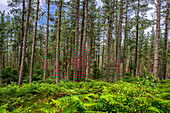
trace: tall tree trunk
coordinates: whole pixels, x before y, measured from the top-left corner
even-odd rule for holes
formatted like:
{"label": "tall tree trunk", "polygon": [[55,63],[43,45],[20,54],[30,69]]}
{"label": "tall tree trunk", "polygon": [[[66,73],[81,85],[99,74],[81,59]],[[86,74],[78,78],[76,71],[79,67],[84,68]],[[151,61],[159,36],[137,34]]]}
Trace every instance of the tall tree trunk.
{"label": "tall tree trunk", "polygon": [[[125,23],[124,36],[125,34],[124,39],[124,47],[123,60],[124,58],[123,63],[123,70],[122,77],[124,77],[126,72],[126,45],[127,31],[127,17],[128,19],[127,15],[128,3],[126,3],[126,18]],[[128,1],[127,0],[127,2],[128,2]]]}
{"label": "tall tree trunk", "polygon": [[135,78],[136,74],[136,70],[137,66],[137,57],[138,43],[138,33],[139,19],[139,0],[138,1],[138,6],[136,20],[136,24],[137,22],[136,29],[136,41],[135,54],[135,60],[134,58],[135,62],[135,66],[134,73],[133,73]]}
{"label": "tall tree trunk", "polygon": [[104,39],[105,33],[103,31],[103,44],[102,57],[102,69],[103,71],[104,61],[104,54],[105,50],[104,43],[105,43]]}
{"label": "tall tree trunk", "polygon": [[[116,10],[115,8],[116,12],[115,10],[116,14],[115,27],[115,62],[117,62],[117,58],[118,50],[118,31],[117,18],[118,17],[117,10],[118,9],[116,4]],[[116,3],[117,5],[117,0],[115,1]],[[115,69],[116,71],[116,66]]]}
{"label": "tall tree trunk", "polygon": [[45,54],[44,66],[44,70],[43,81],[45,83],[47,72],[47,62],[48,48],[48,44],[49,30],[49,21],[50,7],[50,0],[48,0],[48,8],[47,21],[47,28],[46,37],[46,41]]}
{"label": "tall tree trunk", "polygon": [[[70,76],[69,78],[70,75],[70,72],[72,68],[71,67],[72,59],[71,61],[72,57],[72,45],[70,48],[70,54],[69,52],[70,59],[69,57],[69,62],[68,75],[68,79],[70,80]],[[74,43],[73,42],[73,39],[71,38],[70,44]]]}
{"label": "tall tree trunk", "polygon": [[160,76],[160,80],[162,80],[165,73],[165,62],[166,58],[167,46],[168,30],[168,23],[169,9],[169,0],[167,2],[167,8],[165,22],[165,30],[164,43],[163,55],[162,62],[161,71]]}
{"label": "tall tree trunk", "polygon": [[85,80],[86,74],[86,57],[87,59],[86,54],[86,46],[87,32],[87,23],[88,9],[88,0],[86,0],[85,5],[86,5],[85,10],[85,21],[84,25],[85,23],[84,28],[83,41],[83,56],[81,57],[85,58],[83,60],[83,62],[82,69],[83,67],[82,71],[82,75],[81,80]]}
{"label": "tall tree trunk", "polygon": [[78,57],[79,59],[78,54],[78,48],[79,34],[79,12],[80,0],[77,0],[77,4],[76,17],[76,22],[75,37],[75,43],[74,58],[74,66],[73,79],[74,83],[75,82],[79,79],[78,72],[78,66],[77,64],[79,61]]}
{"label": "tall tree trunk", "polygon": [[36,13],[35,23],[34,30],[34,34],[33,38],[32,49],[31,60],[30,73],[30,78],[29,82],[31,83],[33,79],[33,72],[34,60],[35,46],[36,41],[37,27],[38,16],[39,8],[39,0],[37,0],[37,4]]}
{"label": "tall tree trunk", "polygon": [[122,31],[122,22],[123,8],[123,0],[121,0],[120,10],[120,14],[119,27],[119,40],[118,51],[117,62],[116,66],[115,79],[116,83],[118,80],[118,76],[120,72],[120,64],[121,50],[121,45]]}
{"label": "tall tree trunk", "polygon": [[[24,16],[25,10],[24,12],[25,8],[25,0],[23,0],[23,4],[22,13],[22,20],[21,27],[21,31],[20,44],[20,56],[19,69],[20,69],[21,62],[22,54],[23,43],[24,31]],[[19,72],[20,72],[20,71],[19,70]]]}
{"label": "tall tree trunk", "polygon": [[68,58],[69,53],[68,50],[68,39],[67,37],[66,44],[66,52],[67,50],[66,55],[66,69],[65,67],[66,73],[66,79],[69,79],[68,72],[68,61],[69,63]]}
{"label": "tall tree trunk", "polygon": [[[160,14],[161,0],[157,0],[157,16],[156,31],[155,46],[155,50],[154,61],[154,65],[153,76],[157,78],[158,76],[158,67],[159,53],[159,43],[160,29]],[[154,81],[157,82],[157,80]]]}
{"label": "tall tree trunk", "polygon": [[62,0],[60,0],[60,4],[59,13],[58,22],[58,26],[57,30],[58,28],[57,36],[57,40],[56,53],[56,83],[57,85],[59,81],[60,71],[60,67],[59,63],[60,55],[60,36],[61,28],[60,30],[61,26],[61,19],[62,5]]}
{"label": "tall tree trunk", "polygon": [[85,10],[85,0],[83,2],[83,8],[82,21],[82,25],[81,34],[81,38],[80,42],[81,40],[80,45],[80,57],[79,55],[80,61],[80,70],[79,71],[80,75],[79,73],[80,79],[79,81],[80,81],[83,75],[82,73],[83,65],[82,63],[84,58],[83,55],[84,57],[83,52],[83,48],[84,50],[83,45],[83,40],[84,28],[84,24]]}
{"label": "tall tree trunk", "polygon": [[20,67],[19,77],[18,86],[22,85],[23,78],[23,74],[25,61],[25,54],[26,50],[27,36],[28,30],[29,18],[30,12],[31,0],[28,0],[28,5],[26,19],[25,31],[24,38],[24,42],[22,54],[21,66]]}
{"label": "tall tree trunk", "polygon": [[[90,33],[91,34],[90,42],[89,42],[89,51],[88,51],[88,75],[87,76],[88,76],[88,79],[90,79],[90,72],[91,72],[92,46],[93,45],[93,36],[92,33]],[[91,29],[93,25],[91,21]],[[91,20],[92,21],[92,20]]]}
{"label": "tall tree trunk", "polygon": [[8,42],[8,37],[7,40],[7,51],[6,49],[7,55],[6,62],[6,66],[8,66],[8,45],[9,47]]}
{"label": "tall tree trunk", "polygon": [[[108,78],[110,73],[110,54],[111,48],[112,34],[113,27],[114,13],[114,0],[113,1],[113,8],[111,20],[110,19],[109,21],[109,16],[108,18],[108,22],[111,21],[110,22],[110,24],[108,23],[108,49],[107,61],[107,65],[106,78],[107,81],[110,79]],[[109,26],[110,26],[110,27],[109,28]]]}

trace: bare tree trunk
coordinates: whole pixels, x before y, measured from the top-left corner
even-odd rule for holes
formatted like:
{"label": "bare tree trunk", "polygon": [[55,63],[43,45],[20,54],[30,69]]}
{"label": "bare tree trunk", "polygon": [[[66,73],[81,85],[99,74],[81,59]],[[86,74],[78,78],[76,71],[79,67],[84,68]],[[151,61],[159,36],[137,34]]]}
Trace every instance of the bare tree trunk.
{"label": "bare tree trunk", "polygon": [[44,70],[43,81],[45,83],[47,71],[47,62],[48,48],[48,44],[49,30],[49,22],[50,8],[50,0],[48,0],[48,9],[47,22],[47,27],[46,40],[45,54],[44,66]]}
{"label": "bare tree trunk", "polygon": [[76,22],[75,37],[75,43],[74,58],[74,66],[73,81],[76,82],[77,81],[79,76],[78,75],[78,65],[77,67],[78,59],[78,48],[79,34],[79,12],[80,0],[77,0],[77,4],[76,17]]}
{"label": "bare tree trunk", "polygon": [[6,66],[8,66],[8,37],[7,39],[7,51],[6,49],[7,55],[6,62]]}
{"label": "bare tree trunk", "polygon": [[[157,16],[156,31],[155,45],[155,49],[154,62],[154,67],[153,76],[157,78],[158,76],[158,67],[159,53],[159,43],[160,29],[160,14],[161,0],[157,0]],[[157,82],[157,80],[154,81]]]}
{"label": "bare tree trunk", "polygon": [[[123,63],[123,70],[122,77],[124,77],[126,72],[126,45],[127,31],[127,18],[129,17],[127,17],[128,3],[126,3],[126,16],[125,25],[125,29],[124,34],[125,32],[124,41],[124,47],[123,60],[124,58]],[[127,0],[127,2],[128,2],[128,1]]]}
{"label": "bare tree trunk", "polygon": [[85,5],[86,5],[85,10],[85,21],[84,25],[85,23],[84,28],[83,41],[83,54],[82,55],[84,56],[81,56],[85,58],[83,60],[84,64],[82,67],[82,75],[81,80],[85,80],[86,74],[86,57],[87,59],[86,54],[86,46],[87,32],[87,24],[88,10],[88,0],[86,0]]}
{"label": "bare tree trunk", "polygon": [[69,55],[68,48],[68,39],[67,37],[66,44],[66,63],[65,67],[66,65],[65,71],[66,69],[66,79],[69,79],[68,72],[68,67],[67,69],[68,65],[68,53]]}
{"label": "bare tree trunk", "polygon": [[58,22],[58,26],[57,30],[58,28],[57,36],[57,40],[56,53],[56,83],[57,85],[59,81],[60,71],[60,64],[59,66],[60,53],[59,48],[60,50],[60,36],[61,28],[60,30],[61,24],[61,18],[62,4],[62,0],[60,0],[60,4],[59,13]]}
{"label": "bare tree trunk", "polygon": [[[70,51],[69,55],[70,53],[69,57],[70,55],[69,62],[68,75],[68,79],[71,79],[69,78],[71,69],[71,65],[72,59],[71,61],[72,57],[72,47],[70,47]],[[73,39],[71,38],[70,44],[74,43],[73,42]]]}
{"label": "bare tree trunk", "polygon": [[31,83],[33,79],[33,72],[34,60],[35,46],[36,41],[37,27],[38,16],[39,8],[39,0],[37,0],[37,4],[36,13],[35,23],[34,30],[34,34],[33,38],[32,49],[31,60],[30,73],[30,78],[29,82]]}
{"label": "bare tree trunk", "polygon": [[123,0],[121,0],[120,10],[120,14],[119,27],[119,40],[118,51],[117,62],[116,66],[115,79],[116,83],[118,80],[118,76],[120,72],[120,64],[121,50],[121,45],[122,31],[122,22],[123,8]]}
{"label": "bare tree trunk", "polygon": [[166,58],[167,46],[168,30],[169,28],[168,27],[168,23],[169,9],[169,0],[167,2],[167,8],[165,22],[165,30],[164,43],[163,55],[162,62],[161,71],[160,76],[160,80],[162,80],[165,73],[165,62]]}
{"label": "bare tree trunk", "polygon": [[81,64],[79,72],[80,74],[79,73],[80,77],[80,80],[77,81],[81,81],[82,75],[83,77],[82,72],[83,67],[82,63],[83,61],[81,60],[85,59],[83,57],[83,40],[84,28],[84,24],[85,10],[85,0],[83,2],[83,8],[82,21],[82,25],[81,34],[80,47],[80,57],[79,55],[80,61],[80,66]]}
{"label": "bare tree trunk", "polygon": [[[24,14],[25,10],[24,12],[25,8],[25,0],[23,0],[23,4],[22,13],[22,20],[21,29],[21,33],[20,42],[21,40],[20,45],[20,56],[19,69],[20,69],[21,62],[22,54],[23,41],[24,33]],[[19,70],[19,72],[20,72],[20,71]]]}
{"label": "bare tree trunk", "polygon": [[103,45],[102,58],[102,69],[103,71],[104,61],[104,54],[105,50],[104,43],[105,43],[104,39],[105,33],[103,33]]}
{"label": "bare tree trunk", "polygon": [[23,78],[23,74],[25,61],[25,54],[26,50],[27,36],[28,30],[29,18],[30,12],[31,0],[28,0],[28,6],[27,10],[26,23],[25,28],[24,41],[23,49],[22,53],[22,57],[20,69],[19,76],[18,86],[22,85]]}
{"label": "bare tree trunk", "polygon": [[112,41],[111,43],[112,39],[112,33],[113,27],[114,13],[114,0],[113,1],[113,8],[111,21],[109,20],[109,16],[108,19],[108,21],[109,22],[110,21],[110,24],[108,22],[108,56],[107,54],[108,58],[107,59],[107,67],[106,76],[106,80],[109,81],[109,77],[108,79],[110,72],[110,55],[111,57],[110,53],[111,49],[111,45]]}
{"label": "bare tree trunk", "polygon": [[[117,10],[118,9],[116,4],[116,8],[115,11],[116,9],[116,14],[115,27],[115,62],[117,62],[117,58],[118,50],[118,34],[117,31],[118,33],[118,29],[117,26],[118,28],[117,21],[117,15],[118,17]],[[116,3],[117,5],[117,0],[115,1]],[[116,71],[116,66],[115,69]]]}
{"label": "bare tree trunk", "polygon": [[133,72],[134,76],[135,77],[136,77],[136,73],[137,63],[137,57],[138,43],[138,30],[139,16],[139,0],[138,1],[138,6],[136,20],[137,23],[136,28],[136,42],[135,55],[135,60],[134,58],[135,62],[134,64],[135,64],[134,74]]}

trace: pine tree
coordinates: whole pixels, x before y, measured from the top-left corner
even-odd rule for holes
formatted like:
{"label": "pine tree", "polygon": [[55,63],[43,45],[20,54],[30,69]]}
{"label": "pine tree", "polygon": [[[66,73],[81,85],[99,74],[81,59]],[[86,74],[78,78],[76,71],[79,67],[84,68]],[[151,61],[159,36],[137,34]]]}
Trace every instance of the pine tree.
{"label": "pine tree", "polygon": [[28,0],[28,5],[26,17],[26,21],[25,24],[26,22],[25,28],[24,39],[24,43],[22,51],[22,57],[20,69],[19,75],[18,86],[22,85],[23,78],[23,74],[25,61],[25,54],[26,50],[27,36],[28,30],[29,18],[30,14],[31,0]]}

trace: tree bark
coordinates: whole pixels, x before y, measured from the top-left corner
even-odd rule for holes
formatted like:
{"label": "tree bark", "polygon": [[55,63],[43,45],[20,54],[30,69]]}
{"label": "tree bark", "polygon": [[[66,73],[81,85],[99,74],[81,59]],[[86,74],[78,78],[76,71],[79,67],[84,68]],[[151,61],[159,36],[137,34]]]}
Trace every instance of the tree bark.
{"label": "tree bark", "polygon": [[[153,76],[157,78],[158,76],[158,67],[159,53],[159,43],[160,29],[160,14],[161,0],[157,0],[157,16],[156,31],[155,46],[154,62],[154,65]],[[157,80],[154,81],[157,82]]]}
{"label": "tree bark", "polygon": [[20,69],[19,76],[18,86],[22,85],[23,78],[23,74],[25,61],[25,56],[26,48],[27,38],[28,28],[29,20],[30,12],[31,0],[28,0],[28,6],[27,10],[26,23],[25,28],[24,41],[23,49],[22,53],[22,57]]}
{"label": "tree bark", "polygon": [[[23,43],[24,31],[24,16],[25,10],[24,12],[25,8],[25,0],[23,0],[23,4],[22,13],[22,20],[21,27],[21,31],[20,44],[20,56],[19,69],[20,69],[21,62],[22,54]],[[19,72],[20,72],[20,71],[19,70]]]}
{"label": "tree bark", "polygon": [[59,13],[58,22],[58,26],[57,30],[58,28],[57,36],[57,40],[56,53],[56,83],[57,85],[59,81],[60,71],[60,67],[59,63],[60,55],[60,49],[59,51],[60,47],[60,36],[61,28],[60,30],[61,26],[61,19],[62,5],[62,0],[60,0],[60,4]]}
{"label": "tree bark", "polygon": [[[125,25],[124,36],[125,34],[124,39],[124,47],[123,60],[124,58],[123,63],[123,70],[122,77],[124,77],[126,72],[126,46],[127,32],[127,18],[129,17],[127,17],[128,3],[126,3],[126,16]],[[127,2],[128,2],[128,1],[127,0]]]}
{"label": "tree bark", "polygon": [[164,43],[163,55],[162,62],[161,71],[160,76],[160,80],[162,80],[165,73],[165,62],[166,58],[167,46],[168,30],[169,28],[168,27],[168,23],[169,9],[169,0],[167,2],[167,8],[165,22],[165,30]]}
{"label": "tree bark", "polygon": [[88,10],[88,0],[86,0],[86,4],[85,2],[86,6],[85,9],[85,21],[84,25],[85,23],[84,27],[84,31],[83,38],[84,52],[83,50],[84,54],[84,64],[82,74],[83,72],[82,76],[83,75],[81,79],[81,80],[85,80],[86,74],[86,64],[87,66],[86,61],[87,59],[86,54],[87,52],[86,51],[86,47],[87,33],[87,24]]}
{"label": "tree bark", "polygon": [[77,0],[77,4],[76,17],[76,22],[75,37],[75,43],[74,58],[74,66],[73,81],[76,82],[77,81],[79,76],[78,75],[78,68],[77,64],[79,59],[77,58],[79,58],[78,55],[78,48],[79,34],[79,12],[80,0]]}
{"label": "tree bark", "polygon": [[82,69],[83,71],[83,64],[82,63],[84,58],[83,51],[84,53],[83,49],[84,51],[83,44],[83,39],[84,29],[84,25],[85,11],[85,0],[83,2],[83,8],[82,21],[82,25],[81,34],[80,47],[80,57],[79,55],[80,61],[80,66],[81,64],[79,72],[80,74],[79,73],[80,77],[80,80],[77,81],[81,81],[83,74]]}
{"label": "tree bark", "polygon": [[104,54],[105,50],[104,43],[105,43],[104,39],[105,33],[103,31],[103,44],[102,57],[102,69],[103,71],[104,61]]}
{"label": "tree bark", "polygon": [[32,49],[31,60],[30,73],[30,78],[29,82],[31,83],[33,79],[33,73],[34,59],[35,47],[36,41],[37,27],[38,16],[39,8],[39,0],[37,0],[37,4],[36,13],[35,23],[34,30],[34,34],[33,38]]}
{"label": "tree bark", "polygon": [[[114,20],[114,0],[113,0],[113,11],[112,11],[112,16],[110,21],[110,24],[108,23],[109,24],[108,26],[108,55],[107,55],[108,57],[107,57],[107,71],[106,71],[106,79],[108,81],[110,79],[108,78],[110,73],[110,56],[112,56],[110,55],[110,51],[111,51],[112,31],[113,30],[113,20]],[[109,22],[109,17],[108,17],[108,22]],[[110,27],[109,27],[110,26]]]}
{"label": "tree bark", "polygon": [[47,62],[48,48],[48,44],[49,30],[49,21],[50,7],[50,0],[48,0],[48,8],[47,21],[47,28],[46,37],[46,41],[45,54],[44,66],[44,70],[43,81],[45,83],[47,71]]}
{"label": "tree bark", "polygon": [[119,40],[118,51],[117,62],[116,66],[115,79],[116,83],[118,80],[118,76],[120,72],[120,64],[121,50],[121,45],[122,31],[122,22],[123,8],[123,0],[121,0],[120,10],[120,14],[119,27]]}
{"label": "tree bark", "polygon": [[133,72],[134,76],[135,77],[136,77],[136,73],[137,63],[137,57],[138,43],[138,33],[139,19],[139,0],[138,1],[138,6],[136,20],[137,23],[136,28],[136,41],[135,54],[135,60],[134,58],[135,62],[134,64],[135,64],[134,74]]}

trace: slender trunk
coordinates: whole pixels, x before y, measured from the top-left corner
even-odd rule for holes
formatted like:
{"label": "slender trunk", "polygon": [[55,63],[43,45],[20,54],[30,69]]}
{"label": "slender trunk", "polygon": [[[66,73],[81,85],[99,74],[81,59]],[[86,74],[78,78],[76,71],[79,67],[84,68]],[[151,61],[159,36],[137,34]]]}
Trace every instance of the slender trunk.
{"label": "slender trunk", "polygon": [[123,8],[123,0],[121,0],[120,10],[120,14],[119,27],[119,40],[118,51],[117,62],[116,66],[115,79],[116,83],[118,80],[118,76],[120,72],[120,64],[121,50],[121,45],[122,31],[122,22]]}
{"label": "slender trunk", "polygon": [[[110,23],[111,24],[107,23],[109,24],[108,27],[108,52],[107,65],[106,78],[107,81],[110,79],[108,78],[110,73],[110,55],[111,45],[112,41],[111,43],[112,39],[112,33],[113,27],[114,13],[114,0],[113,1],[113,6],[112,17]],[[109,16],[108,18],[108,23],[109,21]],[[109,28],[109,26],[110,26],[110,27]]]}
{"label": "slender trunk", "polygon": [[80,0],[77,0],[77,4],[76,17],[76,22],[75,37],[75,43],[74,58],[74,66],[73,81],[76,82],[79,78],[80,80],[78,73],[78,65],[76,65],[80,62],[79,61],[78,57],[79,59],[78,54],[78,48],[79,34],[79,12]]}
{"label": "slender trunk", "polygon": [[85,10],[85,21],[84,25],[85,23],[84,28],[83,41],[83,56],[81,57],[85,58],[83,60],[83,62],[82,69],[83,67],[82,71],[82,75],[81,80],[85,80],[86,74],[86,57],[87,59],[86,54],[86,45],[87,31],[87,24],[88,10],[88,0],[86,0],[85,5],[86,5]]}
{"label": "slender trunk", "polygon": [[103,33],[103,45],[102,58],[102,69],[103,71],[104,61],[104,54],[105,50],[104,43],[105,43],[104,39],[105,33]]}
{"label": "slender trunk", "polygon": [[[118,9],[116,4],[116,10],[115,8],[116,12],[115,10],[116,14],[115,27],[115,62],[117,62],[117,58],[118,50],[118,30],[117,26],[118,28],[117,21],[117,16],[118,18],[117,9]],[[115,1],[116,3],[117,5],[117,0]],[[116,71],[116,66],[115,69]]]}
{"label": "slender trunk", "polygon": [[[155,49],[154,62],[154,67],[153,76],[157,78],[158,76],[158,67],[159,53],[159,43],[160,29],[160,14],[161,0],[157,0],[157,16],[156,31],[155,45]],[[157,80],[154,81],[157,82]]]}
{"label": "slender trunk", "polygon": [[69,55],[68,48],[68,39],[67,37],[66,44],[66,52],[67,50],[66,55],[66,69],[65,67],[66,73],[66,79],[69,79],[68,72],[68,67],[67,69],[68,65],[68,53]]}
{"label": "slender trunk", "polygon": [[31,83],[33,79],[33,72],[34,60],[35,46],[36,42],[34,41],[36,41],[37,27],[38,16],[39,8],[39,0],[37,0],[37,4],[36,13],[35,23],[34,30],[34,34],[33,38],[32,49],[31,60],[30,73],[30,78],[29,82]]}
{"label": "slender trunk", "polygon": [[136,19],[136,24],[137,22],[136,29],[136,41],[135,54],[135,60],[134,58],[135,62],[135,66],[134,73],[133,72],[134,76],[135,77],[136,77],[136,73],[137,63],[137,57],[138,43],[138,30],[139,16],[139,0],[138,1],[138,7]]}
{"label": "slender trunk", "polygon": [[60,36],[61,28],[60,30],[61,26],[61,19],[62,5],[62,0],[60,0],[60,6],[58,20],[58,26],[57,30],[58,28],[57,36],[57,40],[56,53],[56,83],[57,85],[59,81],[60,71],[60,67],[59,63],[60,55],[60,50],[59,52],[60,48]]}
{"label": "slender trunk", "polygon": [[22,54],[21,66],[20,67],[19,77],[18,86],[22,85],[23,78],[23,74],[25,61],[25,54],[26,50],[27,36],[28,30],[29,18],[30,12],[31,0],[28,0],[28,5],[26,19],[25,31],[24,38],[24,42]]}
{"label": "slender trunk", "polygon": [[160,75],[160,80],[162,80],[164,75],[165,75],[165,62],[166,58],[167,46],[168,30],[168,23],[169,9],[169,0],[167,2],[167,8],[165,22],[165,30],[164,43],[163,55],[162,62],[161,70]]}
{"label": "slender trunk", "polygon": [[[83,9],[82,22],[81,36],[80,45],[80,57],[79,55],[80,61],[80,70],[79,71],[80,75],[79,73],[81,79],[83,75],[82,73],[83,65],[82,63],[84,58],[83,57],[83,40],[84,28],[84,24],[85,10],[85,0],[83,2]],[[80,78],[79,82],[81,80]]]}
{"label": "slender trunk", "polygon": [[127,31],[127,17],[128,19],[127,15],[128,3],[126,3],[126,16],[125,25],[124,36],[125,34],[124,39],[124,47],[123,60],[124,58],[123,63],[123,70],[122,77],[124,77],[126,72],[126,45]]}
{"label": "slender trunk", "polygon": [[[24,32],[24,14],[25,10],[24,12],[25,8],[25,0],[23,0],[23,4],[22,13],[22,20],[21,27],[21,31],[20,44],[20,56],[19,69],[20,69],[21,61],[22,55],[22,53],[23,49],[22,51],[23,46],[23,42]],[[19,70],[19,72],[20,72],[20,71]]]}
{"label": "slender trunk", "polygon": [[[27,50],[26,54],[27,58],[27,65],[29,68],[29,46],[28,45],[26,50]],[[29,38],[30,38],[30,37],[29,36]]]}
{"label": "slender trunk", "polygon": [[94,25],[92,17],[90,21],[91,26],[91,30],[90,35],[91,33],[90,37],[89,41],[90,39],[89,44],[88,58],[88,76],[87,74],[89,80],[91,78],[90,74],[91,72],[91,63],[92,57],[92,53],[96,51],[94,51],[92,50],[93,44],[93,40],[94,36],[93,33],[94,35],[93,30],[94,28],[93,27]]}
{"label": "slender trunk", "polygon": [[7,39],[7,51],[6,49],[7,55],[6,62],[6,66],[8,66],[8,37]]}
{"label": "slender trunk", "polygon": [[[69,75],[70,77],[71,65],[72,59],[71,61],[72,57],[72,47],[70,47],[70,54],[69,52],[70,56],[69,54],[70,58],[69,56],[69,63],[68,74],[68,78],[70,81]],[[71,38],[70,44],[74,43],[73,42],[73,39]]]}
{"label": "slender trunk", "polygon": [[49,21],[50,7],[50,0],[48,0],[48,8],[47,21],[47,27],[46,40],[45,54],[44,65],[44,69],[43,82],[45,83],[47,72],[47,62],[48,48],[48,44],[49,30]]}

